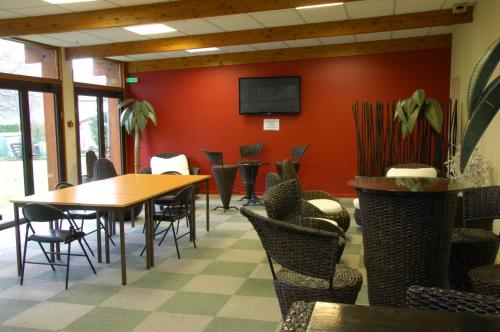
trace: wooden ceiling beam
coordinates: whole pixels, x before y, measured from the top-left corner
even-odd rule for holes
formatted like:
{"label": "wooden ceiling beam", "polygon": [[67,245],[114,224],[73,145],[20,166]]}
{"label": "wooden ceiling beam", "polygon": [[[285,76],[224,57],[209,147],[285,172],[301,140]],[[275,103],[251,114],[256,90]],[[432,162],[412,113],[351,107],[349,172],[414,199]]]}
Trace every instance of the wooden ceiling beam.
{"label": "wooden ceiling beam", "polygon": [[56,33],[137,25],[170,21],[247,13],[253,12],[294,8],[300,6],[337,2],[348,2],[360,0],[251,0],[212,0],[208,1],[192,0],[175,1],[150,4],[73,13],[0,20],[0,37],[16,36],[36,34]]}
{"label": "wooden ceiling beam", "polygon": [[451,10],[441,10],[372,18],[367,18],[342,21],[259,29],[207,34],[194,36],[177,37],[108,44],[66,48],[66,59],[90,57],[101,57],[163,52],[217,46],[227,46],[302,39],[338,36],[417,28],[437,26],[444,26],[472,22],[472,6],[463,14],[453,14]]}
{"label": "wooden ceiling beam", "polygon": [[233,65],[299,60],[373,54],[395,52],[451,47],[451,34],[441,35],[388,40],[320,46],[295,48],[259,51],[188,57],[157,60],[130,62],[126,63],[126,71],[130,74],[141,72],[180,69],[224,66]]}

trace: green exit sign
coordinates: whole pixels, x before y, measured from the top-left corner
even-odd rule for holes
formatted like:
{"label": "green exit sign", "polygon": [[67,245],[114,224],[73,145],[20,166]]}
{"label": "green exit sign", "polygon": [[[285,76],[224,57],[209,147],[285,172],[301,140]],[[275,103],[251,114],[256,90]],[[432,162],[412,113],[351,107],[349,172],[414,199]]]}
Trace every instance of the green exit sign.
{"label": "green exit sign", "polygon": [[138,83],[138,78],[136,77],[127,77],[126,79],[126,83]]}

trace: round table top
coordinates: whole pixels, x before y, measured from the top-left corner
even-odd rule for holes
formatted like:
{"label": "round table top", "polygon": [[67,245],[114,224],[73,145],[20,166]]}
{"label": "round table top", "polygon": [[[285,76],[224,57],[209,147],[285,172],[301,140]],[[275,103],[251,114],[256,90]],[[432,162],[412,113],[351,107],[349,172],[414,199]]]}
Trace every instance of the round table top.
{"label": "round table top", "polygon": [[459,191],[472,188],[474,186],[464,181],[453,180],[446,178],[426,178],[404,177],[375,177],[357,176],[352,180],[347,183],[356,189],[374,191],[405,192],[435,193],[440,192]]}

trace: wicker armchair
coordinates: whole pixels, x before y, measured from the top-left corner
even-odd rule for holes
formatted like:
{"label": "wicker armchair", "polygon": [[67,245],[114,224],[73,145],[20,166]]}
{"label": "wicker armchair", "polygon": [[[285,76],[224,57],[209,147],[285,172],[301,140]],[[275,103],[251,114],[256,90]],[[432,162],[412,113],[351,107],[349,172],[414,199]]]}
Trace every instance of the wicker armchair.
{"label": "wicker armchair", "polygon": [[307,327],[309,322],[316,303],[314,302],[297,301],[293,303],[287,315],[284,319],[279,332],[307,332]]}
{"label": "wicker armchair", "polygon": [[[354,304],[362,284],[362,276],[357,270],[338,263],[342,244],[342,240],[338,233],[321,230],[324,220],[313,218],[304,218],[303,223],[305,227],[269,218],[256,213],[243,206],[240,211],[252,224],[260,238],[267,255],[273,277],[274,285],[283,317],[287,314],[293,302],[300,300],[334,302]],[[277,262],[282,267],[279,271],[275,271],[273,261]]]}
{"label": "wicker armchair", "polygon": [[447,290],[439,288],[431,287],[412,286],[407,291],[406,295],[407,307],[426,310],[461,312],[481,314],[500,314],[500,299],[498,298],[471,293],[461,292],[453,290]]}
{"label": "wicker armchair", "polygon": [[[337,202],[340,206],[340,211],[332,213],[323,211],[316,207],[309,207],[309,213],[313,213],[315,217],[331,219],[334,219],[346,233],[350,225],[350,217],[348,212],[344,206],[340,202],[337,198],[324,191],[318,190],[304,191],[300,189],[302,198],[307,201],[318,200],[331,200]],[[284,175],[283,180],[296,180],[300,188],[300,184],[292,162],[289,160],[285,160],[283,163],[283,167]]]}
{"label": "wicker armchair", "polygon": [[500,218],[500,186],[495,186],[482,187],[466,190],[464,191],[463,200],[463,226],[469,228],[479,228],[491,231],[493,220]]}
{"label": "wicker armchair", "polygon": [[[305,152],[309,146],[308,144],[300,146],[295,146],[291,147],[291,153],[290,160],[292,161],[295,171],[298,172],[300,165],[301,160]],[[275,165],[278,173],[282,178],[283,176],[283,161],[277,161]]]}
{"label": "wicker armchair", "polygon": [[240,146],[240,155],[242,158],[257,157],[260,155],[263,149],[264,145],[264,143],[257,143],[259,144],[254,144],[250,145]]}

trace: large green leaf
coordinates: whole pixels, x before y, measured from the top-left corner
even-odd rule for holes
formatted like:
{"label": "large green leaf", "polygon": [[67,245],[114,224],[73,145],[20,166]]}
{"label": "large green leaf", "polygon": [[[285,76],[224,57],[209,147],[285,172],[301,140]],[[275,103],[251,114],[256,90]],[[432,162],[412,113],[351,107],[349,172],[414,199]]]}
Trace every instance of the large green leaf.
{"label": "large green leaf", "polygon": [[480,139],[500,108],[500,76],[497,76],[496,78],[486,89],[480,96],[470,119],[463,138],[460,162],[461,171],[463,172],[474,150]]}
{"label": "large green leaf", "polygon": [[474,69],[469,82],[468,93],[468,106],[469,116],[472,116],[474,111],[478,107],[476,107],[479,102],[479,98],[500,60],[500,38],[498,38],[486,51],[479,60]]}
{"label": "large green leaf", "polygon": [[417,105],[421,106],[424,104],[425,96],[425,92],[423,89],[419,89],[415,91],[411,98],[411,99],[415,105]]}
{"label": "large green leaf", "polygon": [[134,102],[135,100],[131,98],[127,99],[126,99],[122,101],[122,102],[118,104],[118,108],[120,109],[124,109],[128,108],[130,104]]}
{"label": "large green leaf", "polygon": [[411,133],[412,133],[414,128],[420,112],[420,108],[416,109],[410,114],[408,118],[408,122],[407,126],[410,134]]}
{"label": "large green leaf", "polygon": [[425,115],[426,119],[430,122],[431,125],[438,134],[439,132],[440,134],[443,123],[443,112],[440,103],[433,99],[429,99],[426,101],[425,110],[426,108]]}

